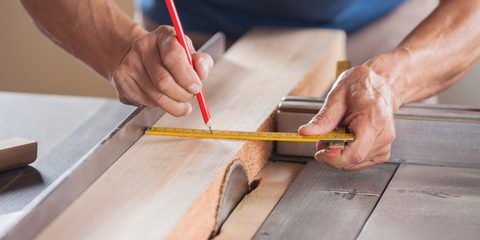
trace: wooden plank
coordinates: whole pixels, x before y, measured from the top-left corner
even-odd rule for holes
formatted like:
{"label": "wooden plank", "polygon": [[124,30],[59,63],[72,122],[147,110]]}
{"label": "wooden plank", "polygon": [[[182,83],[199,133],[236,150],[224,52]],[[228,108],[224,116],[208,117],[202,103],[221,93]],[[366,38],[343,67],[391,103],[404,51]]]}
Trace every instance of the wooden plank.
{"label": "wooden plank", "polygon": [[35,161],[37,157],[37,147],[38,145],[36,141],[19,138],[9,139],[0,141],[0,172],[26,166],[31,163]]}
{"label": "wooden plank", "polygon": [[[171,238],[186,239],[205,239],[210,235],[216,223],[217,206],[221,196],[226,171],[233,160],[240,159],[245,166],[250,180],[256,175],[266,162],[271,152],[272,144],[267,142],[250,142],[197,139],[179,139],[170,137],[144,136],[97,180],[85,193],[44,230],[38,239],[130,239],[134,238],[149,239]],[[215,129],[248,130],[273,130],[273,113],[279,99],[291,92],[298,82],[333,82],[335,61],[344,57],[345,35],[340,31],[313,29],[258,29],[249,33],[232,47],[217,64],[210,77],[206,82],[204,90],[212,113]],[[163,116],[155,126],[200,128],[204,127],[198,108],[195,106],[191,116],[177,119],[170,116]],[[313,93],[309,90],[296,87],[297,94],[304,92]],[[323,66],[331,66],[331,70],[316,72]]]}
{"label": "wooden plank", "polygon": [[400,166],[367,223],[359,236],[359,239],[477,239],[480,235],[480,169],[475,169],[405,164]]}
{"label": "wooden plank", "polygon": [[396,164],[383,164],[362,171],[346,172],[330,168],[316,161],[310,161],[294,182],[257,233],[253,239],[355,239],[396,169]]}
{"label": "wooden plank", "polygon": [[277,203],[303,168],[303,164],[280,162],[272,162],[267,164],[257,176],[258,182],[257,187],[244,198],[235,209],[223,225],[219,234],[214,239],[216,240],[245,239],[251,239],[260,227]]}
{"label": "wooden plank", "polygon": [[[480,167],[480,149],[477,144],[480,133],[480,112],[464,107],[455,107],[448,105],[444,107],[424,104],[408,104],[401,107],[395,117],[395,121],[397,137],[392,146],[390,162],[400,162],[471,167]],[[310,119],[320,109],[322,102],[314,99],[295,99],[284,102],[278,116],[277,126],[280,131],[296,132],[298,127]],[[315,151],[315,144],[303,143],[293,143],[279,142],[276,147],[279,154],[289,155],[312,156]]]}

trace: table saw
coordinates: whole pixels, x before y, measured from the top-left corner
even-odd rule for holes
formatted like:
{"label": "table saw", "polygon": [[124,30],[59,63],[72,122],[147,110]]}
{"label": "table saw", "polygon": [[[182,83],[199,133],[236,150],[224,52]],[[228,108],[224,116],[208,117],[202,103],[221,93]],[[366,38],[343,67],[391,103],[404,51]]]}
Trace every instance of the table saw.
{"label": "table saw", "polygon": [[[7,138],[19,134],[39,141],[39,159],[30,167],[0,174],[2,180],[1,239],[206,239],[449,239],[477,239],[480,234],[480,149],[477,138],[480,134],[480,114],[477,109],[453,106],[412,104],[402,107],[396,116],[397,138],[393,145],[391,159],[386,163],[358,172],[345,172],[325,167],[311,158],[316,144],[252,142],[239,142],[222,140],[184,139],[143,135],[144,128],[156,125],[198,127],[204,124],[194,116],[176,120],[158,109],[136,108],[101,99],[23,95],[2,93],[2,125],[1,138]],[[214,54],[219,60],[205,89],[217,126],[224,129],[294,131],[316,113],[323,103],[320,99],[304,97],[282,97],[287,95],[312,96],[324,94],[333,81],[336,61],[344,58],[344,34],[330,30],[293,29],[286,31],[259,29],[249,34],[222,56],[217,43],[223,41],[221,35],[202,50],[216,49]],[[311,53],[302,51],[301,45],[313,37],[319,39]],[[259,96],[269,82],[285,82],[267,92],[271,98]],[[235,85],[223,80],[232,71],[237,71],[238,79]],[[237,103],[239,95],[251,97],[251,101],[244,105]],[[278,51],[277,58],[262,58],[271,49]],[[295,36],[294,48],[280,49]],[[264,72],[258,65],[278,70]],[[255,112],[256,116],[243,116],[244,111]]]}

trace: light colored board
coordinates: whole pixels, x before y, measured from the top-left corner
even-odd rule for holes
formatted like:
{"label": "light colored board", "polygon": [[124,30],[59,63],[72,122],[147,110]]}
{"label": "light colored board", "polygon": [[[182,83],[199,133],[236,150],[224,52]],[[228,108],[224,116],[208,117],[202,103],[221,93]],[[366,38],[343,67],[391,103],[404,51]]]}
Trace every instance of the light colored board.
{"label": "light colored board", "polygon": [[237,206],[223,225],[219,234],[214,239],[216,240],[245,239],[251,239],[260,227],[280,199],[303,168],[304,164],[280,162],[271,162],[265,166],[255,179],[258,179],[258,186],[243,199]]}
{"label": "light colored board", "polygon": [[[250,142],[198,139],[179,139],[170,137],[144,136],[133,146],[66,210],[44,230],[38,239],[154,239],[169,238],[184,239],[188,238],[205,239],[210,235],[215,225],[218,204],[222,191],[222,186],[226,171],[233,160],[240,159],[244,164],[250,179],[256,175],[266,162],[271,152],[272,144],[267,142]],[[319,83],[333,81],[336,61],[344,57],[345,34],[339,31],[314,29],[258,29],[249,33],[232,47],[224,56],[214,69],[210,77],[205,83],[205,92],[213,118],[215,129],[246,130],[273,130],[273,112],[280,98],[290,93],[299,82],[315,81]],[[155,126],[200,128],[204,127],[198,108],[195,106],[191,116],[177,119],[170,116],[163,116]],[[331,70],[317,72],[324,66],[331,66]],[[303,89],[296,87],[296,93],[301,94]],[[303,92],[313,94],[309,88]]]}
{"label": "light colored board", "polygon": [[480,169],[473,169],[450,167],[405,164],[400,166],[374,211],[361,232],[358,239],[478,239],[480,235]]}
{"label": "light colored board", "polygon": [[34,162],[37,157],[37,147],[38,145],[36,141],[19,138],[9,139],[0,141],[0,172],[26,166],[31,163]]}
{"label": "light colored board", "polygon": [[348,172],[333,169],[315,161],[310,161],[297,178],[256,234],[253,239],[355,239],[370,214],[396,169],[396,164],[383,164],[362,171]]}

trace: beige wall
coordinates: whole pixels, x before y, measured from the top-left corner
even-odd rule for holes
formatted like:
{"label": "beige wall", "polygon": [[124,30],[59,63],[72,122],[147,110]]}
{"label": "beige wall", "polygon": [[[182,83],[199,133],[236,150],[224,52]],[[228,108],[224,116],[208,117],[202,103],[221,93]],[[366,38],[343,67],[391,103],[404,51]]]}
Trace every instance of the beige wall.
{"label": "beige wall", "polygon": [[[13,91],[47,93],[73,95],[98,96],[107,97],[116,97],[115,89],[103,78],[58,47],[37,30],[31,19],[23,8],[19,0],[6,0],[0,2],[0,91]],[[120,6],[130,15],[132,15],[133,9],[133,0],[117,0]]]}
{"label": "beige wall", "polygon": [[476,64],[478,65],[463,79],[451,88],[444,92],[439,95],[439,102],[447,104],[468,105],[478,107],[480,107],[480,64]]}

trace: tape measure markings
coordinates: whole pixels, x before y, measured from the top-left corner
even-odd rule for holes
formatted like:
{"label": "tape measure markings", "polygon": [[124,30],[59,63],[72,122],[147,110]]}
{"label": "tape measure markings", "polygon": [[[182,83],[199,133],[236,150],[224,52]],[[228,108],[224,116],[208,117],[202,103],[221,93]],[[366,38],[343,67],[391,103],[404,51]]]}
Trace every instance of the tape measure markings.
{"label": "tape measure markings", "polygon": [[236,131],[213,130],[211,134],[209,130],[182,128],[169,128],[154,127],[145,129],[145,134],[150,135],[172,136],[181,137],[203,138],[216,139],[246,140],[275,141],[302,142],[334,141],[338,141],[349,142],[354,140],[354,135],[349,133],[337,132],[336,131],[326,134],[311,136],[304,136],[297,133],[275,132],[258,132]]}

